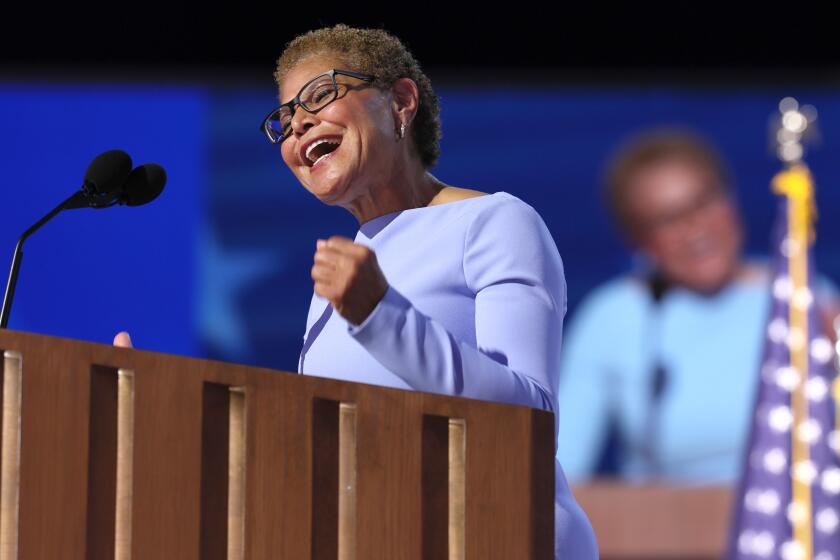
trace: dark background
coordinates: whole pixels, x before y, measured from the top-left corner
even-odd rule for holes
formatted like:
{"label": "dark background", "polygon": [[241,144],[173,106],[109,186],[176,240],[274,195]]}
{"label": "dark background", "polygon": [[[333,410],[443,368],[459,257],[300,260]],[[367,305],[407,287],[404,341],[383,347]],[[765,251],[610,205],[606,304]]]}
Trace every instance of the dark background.
{"label": "dark background", "polygon": [[0,63],[8,71],[36,74],[45,69],[70,75],[95,69],[111,72],[190,73],[211,74],[218,69],[257,73],[270,66],[291,37],[312,28],[341,22],[359,26],[384,27],[402,38],[430,72],[481,75],[491,80],[502,80],[501,70],[539,75],[538,70],[549,68],[556,71],[543,79],[566,81],[738,81],[786,82],[804,79],[835,83],[839,56],[834,19],[826,9],[805,4],[757,5],[746,10],[730,4],[672,2],[665,5],[631,3],[619,7],[596,2],[591,8],[578,3],[529,3],[503,3],[501,8],[427,2],[378,4],[360,3],[275,2],[269,5],[224,3],[217,6],[139,2],[53,6],[39,2],[6,5],[0,25]]}

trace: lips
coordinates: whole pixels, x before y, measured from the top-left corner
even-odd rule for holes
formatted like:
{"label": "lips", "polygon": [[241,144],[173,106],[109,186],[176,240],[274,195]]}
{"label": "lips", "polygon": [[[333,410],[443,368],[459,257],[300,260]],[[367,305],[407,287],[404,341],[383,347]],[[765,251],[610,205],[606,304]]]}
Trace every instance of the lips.
{"label": "lips", "polygon": [[337,150],[340,145],[342,140],[341,136],[335,135],[323,135],[311,139],[301,145],[298,153],[300,161],[305,165],[309,167],[314,168],[316,164],[320,163],[327,159]]}

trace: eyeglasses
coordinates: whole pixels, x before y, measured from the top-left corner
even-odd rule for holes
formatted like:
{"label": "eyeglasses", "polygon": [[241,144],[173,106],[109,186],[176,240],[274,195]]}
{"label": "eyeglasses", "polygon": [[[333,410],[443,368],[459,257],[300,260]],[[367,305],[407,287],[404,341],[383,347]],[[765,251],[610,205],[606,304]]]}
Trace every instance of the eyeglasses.
{"label": "eyeglasses", "polygon": [[260,128],[272,144],[281,144],[285,138],[291,134],[291,123],[297,105],[309,113],[316,113],[337,99],[339,92],[336,75],[344,75],[371,83],[376,77],[346,70],[332,69],[317,76],[305,84],[294,99],[280,106],[273,111],[263,120]]}
{"label": "eyeglasses", "polygon": [[709,211],[720,208],[729,201],[724,187],[717,184],[710,184],[704,186],[702,191],[696,194],[677,208],[670,208],[654,216],[648,216],[643,226],[644,230],[657,233],[673,231],[674,227],[680,227],[698,216],[706,216]]}

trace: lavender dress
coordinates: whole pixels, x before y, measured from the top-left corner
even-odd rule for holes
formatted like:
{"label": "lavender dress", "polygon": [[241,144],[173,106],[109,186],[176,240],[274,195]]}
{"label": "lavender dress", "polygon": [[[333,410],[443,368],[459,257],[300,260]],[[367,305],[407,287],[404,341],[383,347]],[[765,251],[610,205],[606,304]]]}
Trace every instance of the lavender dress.
{"label": "lavender dress", "polygon": [[[302,373],[403,389],[409,389],[534,407],[555,412],[558,361],[566,303],[566,288],[561,259],[548,230],[535,210],[514,196],[501,192],[490,195],[383,215],[362,225],[354,241],[371,247],[390,286],[384,298],[360,326],[348,324],[323,298],[313,296],[298,369]],[[590,524],[572,497],[559,463],[556,467],[556,558],[597,559],[597,548]]]}

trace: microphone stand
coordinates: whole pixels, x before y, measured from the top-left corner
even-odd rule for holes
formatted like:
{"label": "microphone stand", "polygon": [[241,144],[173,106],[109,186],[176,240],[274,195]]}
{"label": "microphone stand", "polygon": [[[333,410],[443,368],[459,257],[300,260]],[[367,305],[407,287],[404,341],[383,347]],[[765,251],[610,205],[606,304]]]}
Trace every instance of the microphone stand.
{"label": "microphone stand", "polygon": [[23,253],[22,248],[25,240],[58,214],[73,203],[77,203],[80,195],[84,196],[83,191],[78,191],[53,209],[24,232],[20,237],[15,248],[10,272],[0,313],[0,328],[6,329],[8,324],[9,315],[14,294]]}
{"label": "microphone stand", "polygon": [[647,434],[644,452],[648,463],[649,472],[648,476],[655,479],[661,477],[663,469],[661,453],[663,399],[668,388],[668,372],[662,361],[662,332],[663,300],[670,287],[663,277],[656,270],[648,280],[652,304],[649,321],[651,348],[654,360],[650,390],[650,403],[645,424]]}
{"label": "microphone stand", "polygon": [[[156,164],[145,164],[132,170],[130,156],[119,150],[113,150],[99,155],[90,165],[83,184],[80,189],[57,206],[29,228],[20,236],[14,251],[12,264],[0,313],[0,329],[7,328],[11,308],[23,253],[22,248],[25,240],[63,210],[86,208],[102,209],[121,204],[136,206],[148,203],[159,195],[166,183],[166,175],[162,167]],[[124,175],[120,176],[120,166],[127,167]]]}

